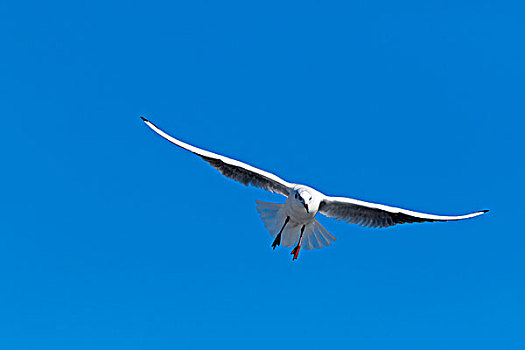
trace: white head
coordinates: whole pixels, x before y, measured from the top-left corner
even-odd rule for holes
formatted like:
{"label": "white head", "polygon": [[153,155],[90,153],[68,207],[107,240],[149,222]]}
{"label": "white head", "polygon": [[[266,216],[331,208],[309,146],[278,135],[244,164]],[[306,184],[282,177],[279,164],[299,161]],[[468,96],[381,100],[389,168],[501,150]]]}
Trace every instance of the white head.
{"label": "white head", "polygon": [[313,206],[313,198],[311,193],[305,189],[303,188],[299,188],[294,191],[294,196],[295,200],[302,204],[307,212],[309,213]]}

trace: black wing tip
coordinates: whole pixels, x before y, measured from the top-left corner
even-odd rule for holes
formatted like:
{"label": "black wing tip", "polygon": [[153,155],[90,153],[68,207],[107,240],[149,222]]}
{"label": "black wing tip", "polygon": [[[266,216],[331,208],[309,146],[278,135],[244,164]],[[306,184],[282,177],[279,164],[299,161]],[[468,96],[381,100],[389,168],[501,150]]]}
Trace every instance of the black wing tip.
{"label": "black wing tip", "polygon": [[490,211],[491,210],[486,209],[488,210],[481,210],[482,213],[486,213]]}
{"label": "black wing tip", "polygon": [[140,118],[145,122],[149,122],[150,121],[145,118],[141,116]]}

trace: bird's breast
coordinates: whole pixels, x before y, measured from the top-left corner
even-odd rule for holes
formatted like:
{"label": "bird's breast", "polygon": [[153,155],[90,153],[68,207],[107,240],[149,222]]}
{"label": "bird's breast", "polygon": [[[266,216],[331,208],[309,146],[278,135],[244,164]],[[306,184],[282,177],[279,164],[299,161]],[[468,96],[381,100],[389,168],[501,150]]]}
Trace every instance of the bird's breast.
{"label": "bird's breast", "polygon": [[313,211],[311,209],[308,213],[305,208],[302,204],[292,200],[287,200],[285,204],[285,211],[287,216],[289,216],[292,221],[299,224],[306,224],[314,220],[317,210]]}

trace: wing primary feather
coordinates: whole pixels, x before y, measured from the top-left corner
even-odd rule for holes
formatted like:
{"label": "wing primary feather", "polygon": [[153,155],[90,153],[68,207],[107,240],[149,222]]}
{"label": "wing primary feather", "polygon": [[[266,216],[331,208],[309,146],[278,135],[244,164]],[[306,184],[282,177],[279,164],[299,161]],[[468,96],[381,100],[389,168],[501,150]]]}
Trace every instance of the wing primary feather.
{"label": "wing primary feather", "polygon": [[292,189],[294,184],[288,183],[272,173],[267,172],[231,158],[213,153],[199,148],[183,142],[167,134],[150,121],[143,117],[141,118],[144,122],[149,127],[156,133],[167,140],[176,145],[197,155],[217,169],[222,174],[227,177],[237,181],[245,185],[251,185],[274,193],[278,193],[283,195],[288,196]]}
{"label": "wing primary feather", "polygon": [[327,197],[322,200],[319,210],[322,214],[339,220],[360,225],[366,227],[389,227],[397,224],[429,222],[448,221],[454,221],[466,219],[481,215],[489,211],[484,210],[464,215],[454,216],[445,216],[422,213],[384,205],[366,202],[349,198],[339,197]]}

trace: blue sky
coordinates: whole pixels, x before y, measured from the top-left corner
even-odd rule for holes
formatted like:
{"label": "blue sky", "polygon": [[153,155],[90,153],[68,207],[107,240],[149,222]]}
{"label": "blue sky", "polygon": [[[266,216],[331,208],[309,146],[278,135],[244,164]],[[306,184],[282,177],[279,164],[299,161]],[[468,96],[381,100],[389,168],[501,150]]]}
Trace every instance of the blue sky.
{"label": "blue sky", "polygon": [[[481,1],[369,2],[145,2],[0,2],[2,127],[0,131],[2,200],[0,206],[0,349],[134,349],[227,348],[480,349],[524,349],[525,303],[523,214],[525,63],[523,5],[518,2]],[[460,214],[487,208],[492,211],[483,217],[454,223],[406,225],[380,230],[366,229],[320,217],[321,223],[338,238],[336,244],[315,252],[303,252],[294,263],[287,248],[271,251],[271,240],[255,210],[255,199],[281,203],[284,198],[225,179],[202,160],[167,143],[142,124],[143,115],[180,139],[274,172],[288,181],[308,184],[328,194],[346,196],[440,214]]]}

